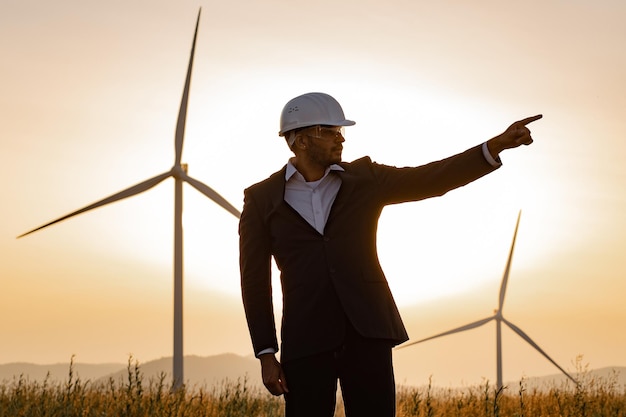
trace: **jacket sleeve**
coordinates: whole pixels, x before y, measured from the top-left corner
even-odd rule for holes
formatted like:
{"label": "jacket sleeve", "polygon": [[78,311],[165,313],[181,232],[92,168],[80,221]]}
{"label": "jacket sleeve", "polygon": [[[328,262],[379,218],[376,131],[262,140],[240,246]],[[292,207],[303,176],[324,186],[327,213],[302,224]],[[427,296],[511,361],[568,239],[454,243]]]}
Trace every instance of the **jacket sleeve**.
{"label": "jacket sleeve", "polygon": [[481,146],[476,146],[466,151],[439,161],[432,162],[422,166],[414,167],[398,168],[372,163],[371,170],[379,186],[378,189],[382,191],[384,204],[392,204],[420,200],[443,195],[449,191],[463,186],[497,169],[486,160],[483,154]]}
{"label": "jacket sleeve", "polygon": [[271,278],[271,241],[267,225],[255,200],[251,189],[246,189],[244,193],[244,206],[239,223],[240,267],[242,296],[246,317],[255,355],[264,349],[271,348],[278,352],[275,321],[273,310]]}

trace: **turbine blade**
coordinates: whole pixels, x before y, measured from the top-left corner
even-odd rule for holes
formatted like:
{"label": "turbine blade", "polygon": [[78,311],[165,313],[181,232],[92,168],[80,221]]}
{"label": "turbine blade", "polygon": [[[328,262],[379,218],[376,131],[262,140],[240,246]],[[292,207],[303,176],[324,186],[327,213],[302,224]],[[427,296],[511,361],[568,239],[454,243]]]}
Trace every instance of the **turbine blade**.
{"label": "turbine blade", "polygon": [[502,317],[503,322],[508,326],[515,332],[523,339],[533,347],[547,359],[555,366],[564,374],[575,383],[577,384],[577,381],[562,368],[545,352],[541,348],[523,331],[512,323]]}
{"label": "turbine blade", "polygon": [[153,187],[171,175],[170,170],[168,172],[161,174],[142,182],[94,203],[43,225],[29,231],[17,237],[20,238],[57,223],[90,210],[136,195]]}
{"label": "turbine blade", "polygon": [[521,211],[520,209],[518,216],[513,238],[508,259],[502,281],[499,296],[499,304],[498,311],[502,312],[506,291],[513,254],[521,215]]}
{"label": "turbine blade", "polygon": [[191,177],[183,172],[182,179],[187,182],[199,191],[229,212],[235,216],[235,217],[240,218],[241,213],[224,198],[219,194],[211,188],[205,184]]}
{"label": "turbine blade", "polygon": [[433,336],[416,341],[397,347],[399,349],[407,347],[430,340],[451,334],[460,332],[468,330],[479,327],[487,323],[495,318],[495,316],[490,316],[490,317],[480,320],[471,323],[442,333],[437,334]]}
{"label": "turbine blade", "polygon": [[191,51],[186,77],[185,83],[180,106],[175,135],[175,165],[180,165],[181,161],[185,128],[187,110],[191,77],[197,36],[201,11],[200,7],[197,19]]}

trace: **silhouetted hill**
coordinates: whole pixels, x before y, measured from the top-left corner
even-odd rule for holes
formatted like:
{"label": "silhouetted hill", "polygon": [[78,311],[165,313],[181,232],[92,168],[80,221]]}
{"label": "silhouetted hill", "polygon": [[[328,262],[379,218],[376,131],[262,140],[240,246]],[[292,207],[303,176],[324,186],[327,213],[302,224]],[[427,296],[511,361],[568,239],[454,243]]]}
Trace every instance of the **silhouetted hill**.
{"label": "silhouetted hill", "polygon": [[[626,367],[607,367],[594,370],[590,370],[579,374],[575,373],[570,373],[576,380],[584,386],[589,386],[593,380],[595,386],[601,385],[606,387],[610,385],[620,388],[626,387]],[[538,377],[531,377],[525,378],[524,382],[526,389],[544,389],[554,387],[560,387],[568,383],[570,387],[574,386],[571,380],[561,373]],[[509,387],[509,392],[514,392],[519,388],[520,380],[513,382],[508,382],[504,384]]]}
{"label": "silhouetted hill", "polygon": [[[43,381],[48,377],[49,381],[64,381],[68,379],[70,367],[69,363],[65,363],[42,365],[27,363],[9,363],[0,365],[0,381],[9,381],[20,378],[20,376],[31,381]],[[93,381],[101,377],[126,368],[125,364],[112,363],[102,364],[90,364],[74,363],[73,370],[73,378],[79,378],[84,381],[90,380]]]}
{"label": "silhouetted hill", "polygon": [[[244,357],[234,354],[222,354],[208,357],[186,356],[184,377],[187,385],[191,387],[205,387],[210,389],[226,380],[232,381],[245,380],[248,386],[262,387],[259,361],[251,356]],[[9,382],[22,376],[29,381],[43,381],[47,375],[50,382],[60,382],[68,380],[70,364],[37,365],[26,363],[11,363],[0,365],[0,382]],[[84,381],[105,382],[112,378],[114,381],[126,383],[128,379],[128,364],[115,363],[101,364],[89,364],[73,363],[73,378],[79,378]],[[608,367],[571,375],[587,386],[593,381],[594,385],[612,386],[622,389],[626,386],[626,367]],[[150,380],[157,381],[163,374],[165,386],[171,385],[172,357],[167,357],[139,364],[139,371],[142,375],[146,387]],[[525,389],[541,389],[565,386],[567,380],[570,388],[574,386],[562,373],[539,377],[529,377],[524,380]],[[519,381],[505,381],[508,392],[513,393],[519,389]],[[398,369],[397,375],[401,375],[402,371]]]}
{"label": "silhouetted hill", "polygon": [[[189,386],[203,386],[210,387],[227,379],[233,381],[247,379],[248,386],[257,385],[261,386],[260,367],[258,360],[252,357],[245,357],[234,354],[223,354],[209,357],[191,356],[185,356],[184,379]],[[12,363],[0,365],[0,381],[11,381],[21,376],[30,381],[44,381],[47,377],[50,382],[68,381],[70,367],[69,363],[61,364],[40,365],[27,363]],[[73,363],[73,378],[79,378],[84,381],[90,380],[94,382],[106,381],[111,378],[115,381],[128,381],[128,364],[117,363],[107,364],[91,364]],[[172,357],[167,357],[139,364],[139,370],[146,382],[152,379],[158,379],[163,373],[166,385],[171,384],[172,362]]]}
{"label": "silhouetted hill", "polygon": [[[252,357],[245,357],[234,354],[222,354],[208,357],[192,356],[185,356],[184,363],[184,378],[188,386],[201,386],[210,387],[227,380],[234,381],[246,379],[249,386],[256,385],[261,386],[260,367],[258,360]],[[158,380],[162,374],[166,377],[164,381],[166,385],[171,384],[172,358],[168,357],[139,364],[139,370],[145,380]],[[111,378],[116,381],[121,379],[128,380],[128,369],[125,365],[122,370],[104,376],[103,380]]]}

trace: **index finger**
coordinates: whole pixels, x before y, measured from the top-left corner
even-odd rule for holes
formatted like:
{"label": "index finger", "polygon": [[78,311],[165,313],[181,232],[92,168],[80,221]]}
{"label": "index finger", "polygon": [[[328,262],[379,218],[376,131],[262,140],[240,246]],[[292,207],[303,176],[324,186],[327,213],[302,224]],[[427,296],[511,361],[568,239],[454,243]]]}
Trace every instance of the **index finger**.
{"label": "index finger", "polygon": [[526,125],[531,123],[542,118],[543,117],[540,113],[539,115],[537,115],[523,119],[517,122],[517,124]]}

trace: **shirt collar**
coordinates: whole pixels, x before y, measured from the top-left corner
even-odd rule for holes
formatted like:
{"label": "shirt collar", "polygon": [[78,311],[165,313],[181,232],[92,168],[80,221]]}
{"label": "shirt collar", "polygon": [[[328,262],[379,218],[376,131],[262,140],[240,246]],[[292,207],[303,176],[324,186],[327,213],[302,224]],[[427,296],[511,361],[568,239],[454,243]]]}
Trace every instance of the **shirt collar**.
{"label": "shirt collar", "polygon": [[[288,181],[294,174],[298,172],[296,168],[293,164],[291,159],[289,159],[288,163],[287,163],[285,175],[285,180]],[[340,165],[336,164],[332,164],[327,168],[325,172],[324,177],[331,171],[345,171]]]}

